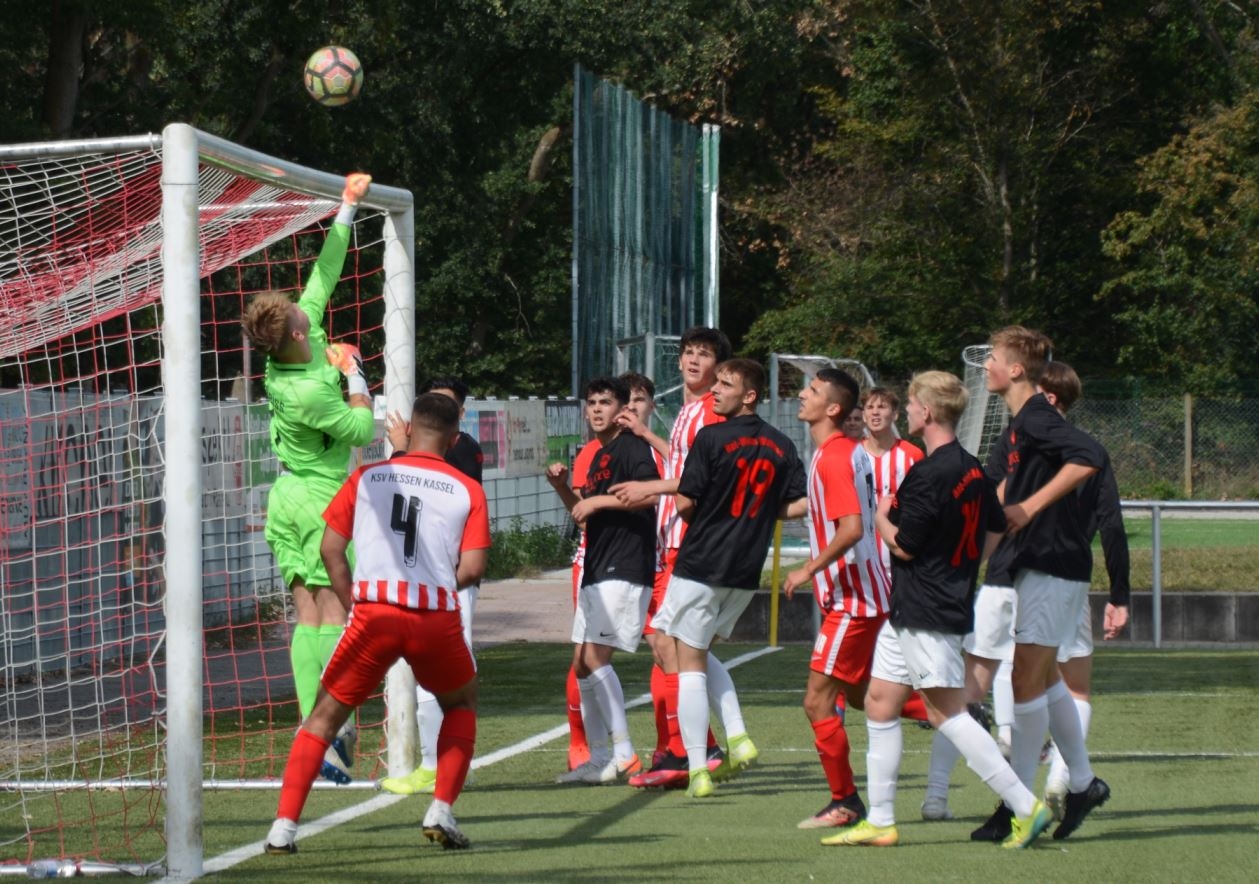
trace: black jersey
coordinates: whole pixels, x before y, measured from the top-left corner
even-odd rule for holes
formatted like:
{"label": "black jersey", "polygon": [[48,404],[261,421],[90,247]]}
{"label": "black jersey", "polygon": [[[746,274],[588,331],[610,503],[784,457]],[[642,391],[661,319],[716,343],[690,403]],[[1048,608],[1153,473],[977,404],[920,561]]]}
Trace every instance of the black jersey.
{"label": "black jersey", "polygon": [[1117,606],[1128,606],[1130,599],[1130,555],[1123,520],[1118,485],[1108,454],[1102,468],[1079,487],[1078,491],[1087,521],[1087,536],[1091,539],[1100,531],[1104,560],[1110,585],[1109,602]]}
{"label": "black jersey", "polygon": [[[586,543],[582,585],[587,586],[606,580],[622,580],[645,586],[652,586],[655,569],[655,511],[650,507],[634,510],[601,510],[593,514],[586,523]],[[621,432],[595,454],[581,492],[583,498],[606,494],[611,487],[622,482],[655,480],[660,478],[651,447],[633,433]]]}
{"label": "black jersey", "polygon": [[976,583],[987,532],[1004,532],[1006,523],[1002,509],[979,461],[955,440],[940,447],[910,468],[898,490],[888,519],[898,527],[897,547],[913,557],[907,561],[892,555],[893,592],[890,619],[896,627],[923,629],[945,634],[964,635],[973,629],[973,608]]}
{"label": "black jersey", "polygon": [[806,472],[791,440],[753,413],[701,428],[694,439],[679,482],[678,494],[695,501],[695,509],[677,555],[675,575],[713,586],[756,590],[759,586],[767,550],[782,503],[807,497]]}
{"label": "black jersey", "polygon": [[[1065,464],[1072,463],[1100,469],[1105,463],[1105,452],[1095,440],[1066,421],[1041,393],[1029,399],[1004,431],[1007,441],[1004,504],[1009,506],[1023,502],[1048,483]],[[1035,516],[1027,526],[1002,541],[1013,545],[1010,574],[1029,568],[1066,580],[1090,581],[1093,565],[1087,515],[1078,492],[1066,495]]]}
{"label": "black jersey", "polygon": [[466,432],[460,431],[454,443],[445,455],[446,462],[477,482],[482,483],[482,476],[484,456],[481,448],[476,440]]}

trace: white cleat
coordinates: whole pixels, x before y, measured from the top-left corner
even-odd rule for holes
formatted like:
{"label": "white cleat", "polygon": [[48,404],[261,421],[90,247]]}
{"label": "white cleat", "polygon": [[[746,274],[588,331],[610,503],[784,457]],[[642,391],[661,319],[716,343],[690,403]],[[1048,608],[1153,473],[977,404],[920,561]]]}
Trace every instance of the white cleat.
{"label": "white cleat", "polygon": [[470,841],[458,828],[450,805],[444,802],[434,800],[425,815],[423,825],[423,834],[430,841],[441,844],[444,849],[466,849],[470,847]]}
{"label": "white cleat", "polygon": [[940,821],[953,819],[953,815],[947,804],[947,797],[928,796],[921,804],[921,814],[923,819],[929,821]]}
{"label": "white cleat", "polygon": [[297,824],[292,820],[285,818],[277,818],[273,823],[264,845],[264,851],[268,854],[294,854],[298,851],[295,843],[297,830]]}

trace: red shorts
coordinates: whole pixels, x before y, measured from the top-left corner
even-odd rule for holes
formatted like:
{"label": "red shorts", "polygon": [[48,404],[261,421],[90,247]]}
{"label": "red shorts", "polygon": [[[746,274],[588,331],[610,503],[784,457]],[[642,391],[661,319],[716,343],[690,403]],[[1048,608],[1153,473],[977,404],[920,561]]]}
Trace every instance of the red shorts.
{"label": "red shorts", "polygon": [[661,558],[662,564],[661,569],[655,572],[651,598],[648,606],[643,635],[650,635],[656,632],[652,625],[653,617],[663,603],[665,592],[672,574],[678,553],[678,549],[667,549]]}
{"label": "red shorts", "polygon": [[361,705],[380,685],[390,667],[401,658],[408,663],[418,683],[433,694],[442,694],[459,688],[476,678],[475,663],[465,637],[459,611],[412,610],[386,603],[356,602],[351,609],[347,626],[324,670],[322,681],[324,689],[342,704],[354,707]]}
{"label": "red shorts", "polygon": [[878,636],[887,616],[854,618],[845,612],[831,610],[825,617],[815,643],[810,663],[811,670],[837,679],[852,685],[858,685],[870,679],[873,656]]}

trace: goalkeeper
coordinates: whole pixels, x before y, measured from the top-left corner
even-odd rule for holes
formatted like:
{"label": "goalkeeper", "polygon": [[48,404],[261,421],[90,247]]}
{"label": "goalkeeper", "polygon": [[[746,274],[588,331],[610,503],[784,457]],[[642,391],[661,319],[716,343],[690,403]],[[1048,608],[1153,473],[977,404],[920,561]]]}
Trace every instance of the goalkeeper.
{"label": "goalkeeper", "polygon": [[[346,479],[351,448],[370,443],[375,432],[372,403],[357,347],[341,344],[329,346],[322,322],[332,292],[341,275],[357,205],[369,190],[370,175],[355,173],[347,176],[341,205],[305,289],[296,304],[284,292],[263,292],[251,299],[242,320],[245,335],[266,355],[265,390],[271,414],[270,441],[282,469],[268,496],[265,535],[286,584],[292,592],[297,621],[291,640],[291,661],[301,716],[304,721],[314,708],[322,671],[346,625],[346,610],[330,588],[330,580],[319,554],[324,528],[322,513]],[[349,784],[356,732],[351,718],[329,749],[320,774],[338,784]],[[349,392],[348,403],[342,393],[341,378],[344,374]]]}

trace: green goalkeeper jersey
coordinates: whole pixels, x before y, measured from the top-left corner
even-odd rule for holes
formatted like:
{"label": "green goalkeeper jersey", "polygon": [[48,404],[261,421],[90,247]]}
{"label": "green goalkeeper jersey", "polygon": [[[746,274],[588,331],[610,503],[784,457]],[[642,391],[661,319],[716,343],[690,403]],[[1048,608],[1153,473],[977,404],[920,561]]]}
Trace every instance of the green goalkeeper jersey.
{"label": "green goalkeeper jersey", "polygon": [[317,475],[340,482],[346,478],[351,448],[371,443],[374,433],[374,418],[371,408],[350,408],[343,395],[340,372],[328,362],[325,352],[328,342],[322,323],[330,296],[340,276],[349,242],[350,227],[341,223],[333,223],[298,305],[310,320],[309,341],[313,358],[306,364],[281,363],[268,358],[264,382],[271,415],[270,433],[272,448],[286,469],[297,475]]}

